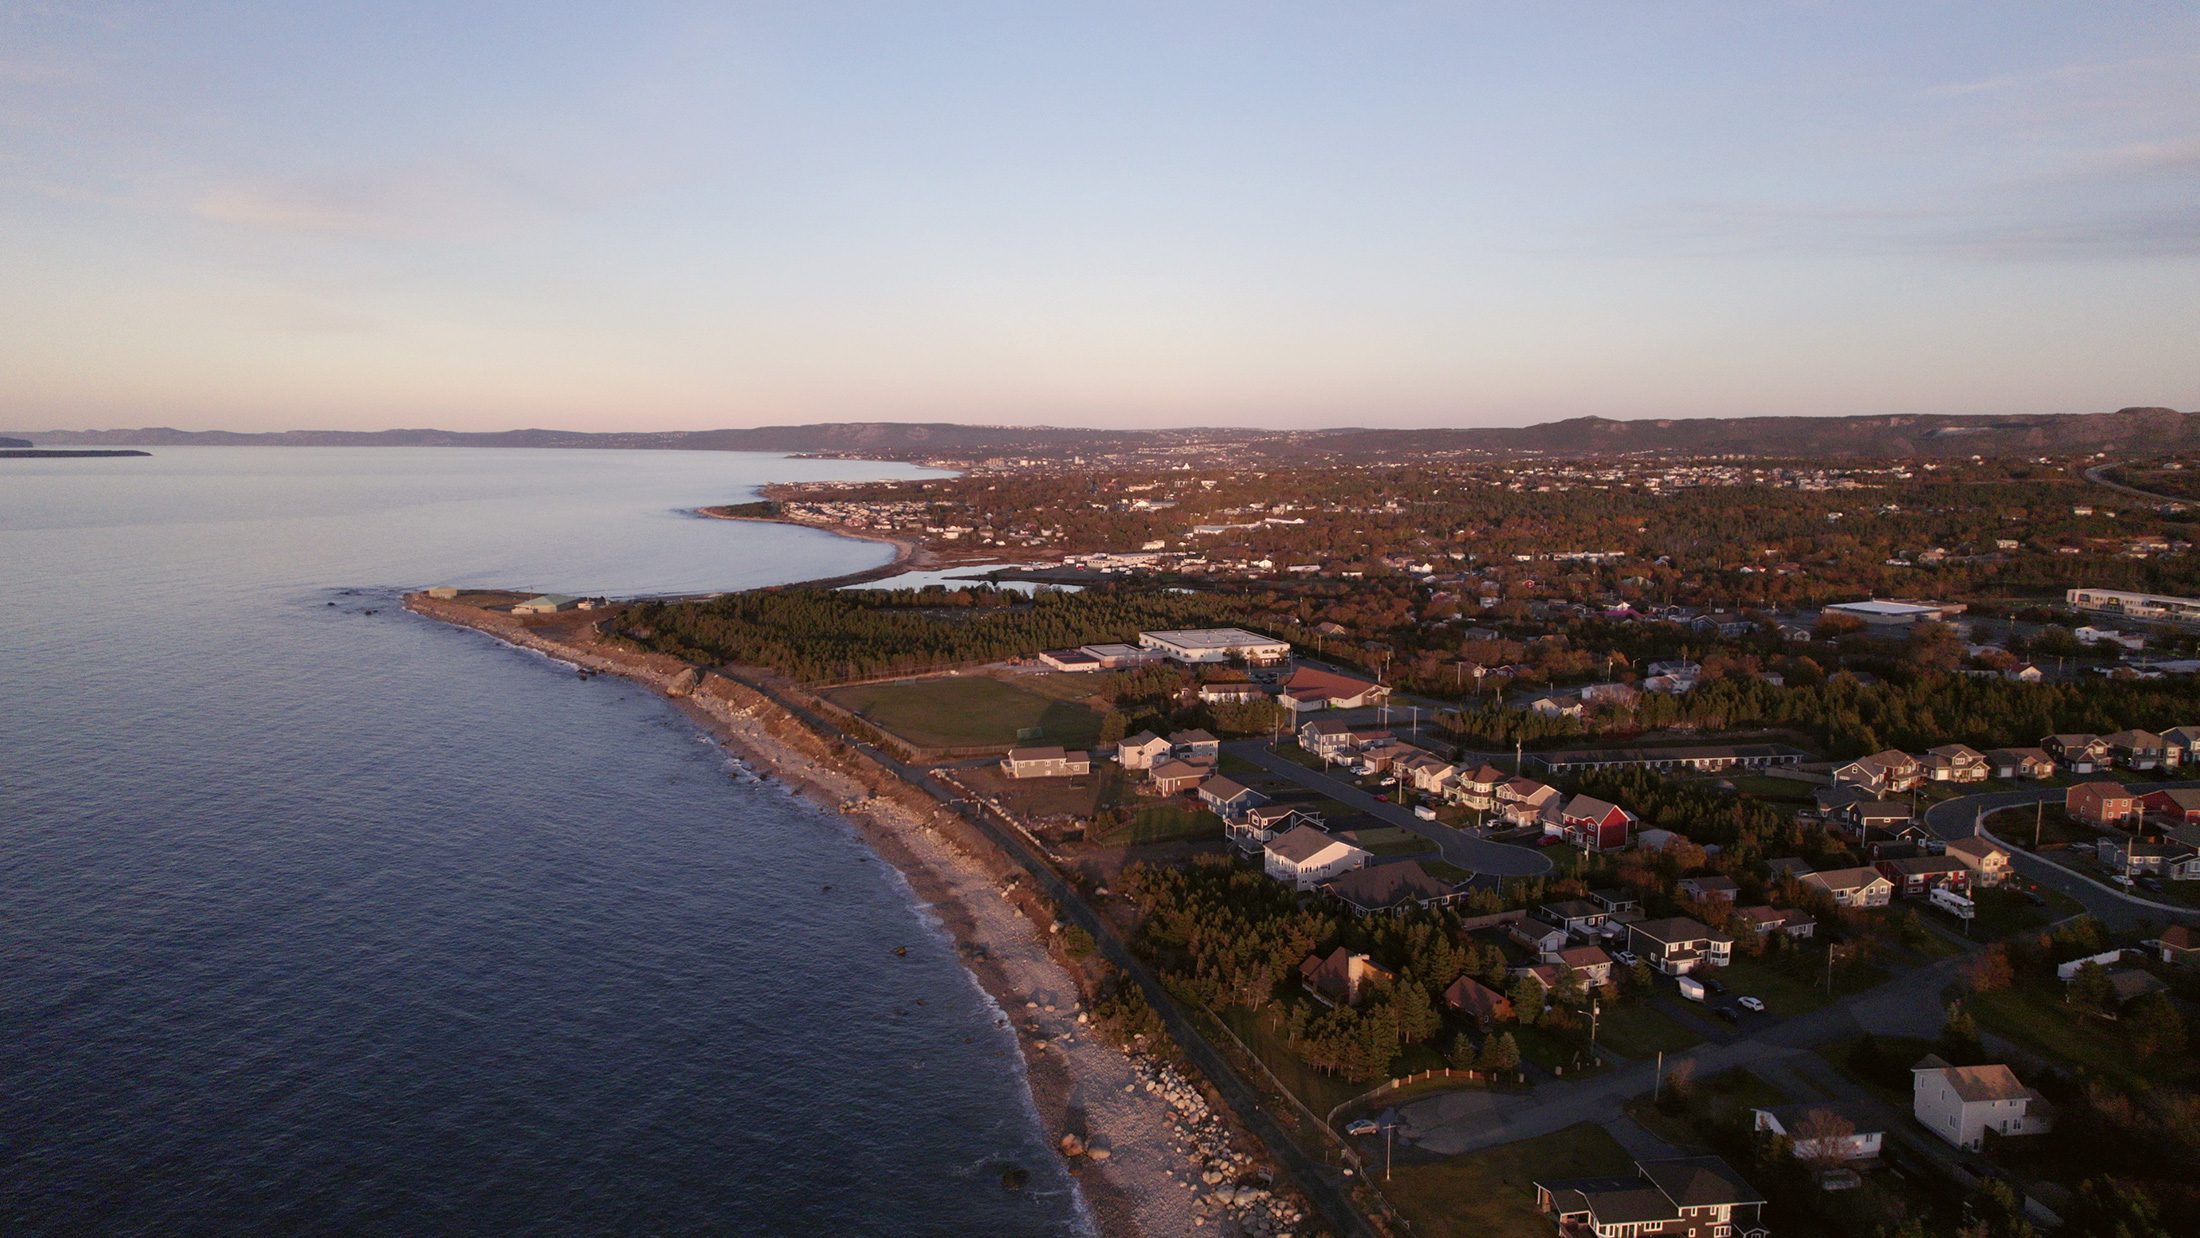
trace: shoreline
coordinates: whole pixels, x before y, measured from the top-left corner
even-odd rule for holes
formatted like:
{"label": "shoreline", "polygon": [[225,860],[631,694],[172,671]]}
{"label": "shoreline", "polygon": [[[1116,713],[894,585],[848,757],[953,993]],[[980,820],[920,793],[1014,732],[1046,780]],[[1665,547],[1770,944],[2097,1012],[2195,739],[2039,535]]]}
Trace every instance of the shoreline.
{"label": "shoreline", "polygon": [[838,588],[880,580],[909,571],[930,569],[942,565],[937,555],[918,541],[774,516],[735,514],[722,507],[706,507],[690,509],[696,516],[716,520],[770,524],[814,530],[845,538],[888,545],[894,549],[894,557],[883,565],[835,576],[788,583],[806,588]]}
{"label": "shoreline", "polygon": [[1056,911],[1033,892],[1019,867],[919,790],[885,768],[867,771],[747,682],[664,655],[611,646],[599,638],[592,613],[564,614],[529,622],[470,603],[407,593],[403,606],[424,618],[477,631],[586,671],[618,675],[667,697],[725,751],[819,807],[839,813],[904,881],[913,900],[953,942],[960,962],[1017,1038],[1027,1092],[1050,1146],[1068,1134],[1103,1152],[1066,1159],[1083,1217],[1101,1234],[1177,1235],[1212,1225],[1219,1234],[1233,1232],[1235,1219],[1211,1210],[1200,1188],[1203,1167],[1185,1148],[1205,1138],[1206,1106],[1172,1069],[1112,1045],[1089,1026],[1078,979],[1050,946]]}

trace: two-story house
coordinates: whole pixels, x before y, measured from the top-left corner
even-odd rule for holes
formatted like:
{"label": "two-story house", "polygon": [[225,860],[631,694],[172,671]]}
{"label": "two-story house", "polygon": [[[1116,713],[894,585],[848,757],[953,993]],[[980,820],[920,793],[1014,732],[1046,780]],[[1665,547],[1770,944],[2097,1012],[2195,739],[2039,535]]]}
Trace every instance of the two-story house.
{"label": "two-story house", "polygon": [[2119,766],[2132,771],[2146,771],[2174,766],[2176,758],[2172,757],[2163,736],[2139,729],[2128,729],[2102,737],[2101,741],[2108,749],[2111,759]]}
{"label": "two-story house", "polygon": [[1948,744],[1929,749],[1924,760],[1929,781],[1964,783],[1984,781],[1990,776],[1991,768],[1986,755],[1964,744]]}
{"label": "two-story house", "polygon": [[1836,785],[1855,785],[1881,797],[1913,790],[1925,780],[1924,766],[1915,758],[1896,750],[1886,750],[1848,763],[1834,769],[1833,776]]}
{"label": "two-story house", "polygon": [[1939,888],[1950,888],[1962,891],[1968,887],[1969,869],[1960,859],[1946,855],[1934,856],[1927,855],[1877,860],[1873,866],[1893,885],[1895,894],[1900,897],[1922,897]]}
{"label": "two-story house", "polygon": [[1998,748],[1987,754],[1994,778],[2004,780],[2043,780],[2053,777],[2055,772],[2055,759],[2043,748]]}
{"label": "two-story house", "polygon": [[1309,955],[1300,966],[1301,984],[1311,996],[1328,1006],[1356,1006],[1374,989],[1388,986],[1396,980],[1392,973],[1374,963],[1368,955],[1352,952],[1340,946],[1327,956]]}
{"label": "two-story house", "polygon": [[2140,804],[2145,816],[2166,826],[2200,825],[2200,787],[2152,791],[2140,797]]}
{"label": "two-story house", "polygon": [[1609,911],[1598,904],[1584,899],[1573,899],[1541,904],[1534,911],[1536,917],[1563,929],[1573,938],[1583,940],[1598,936],[1598,930],[1610,917]]}
{"label": "two-story house", "polygon": [[1732,938],[1690,917],[1674,917],[1665,919],[1638,921],[1627,925],[1629,948],[1661,973],[1676,976],[1689,974],[1701,967],[1723,967],[1731,962]]}
{"label": "two-story house", "polygon": [[1272,878],[1304,891],[1312,889],[1321,883],[1365,864],[1371,853],[1309,826],[1300,824],[1270,840],[1263,847],[1264,871]]}
{"label": "two-story house", "polygon": [[2096,735],[2078,733],[2050,735],[2042,740],[2040,747],[2050,754],[2063,769],[2075,774],[2090,774],[2108,766],[2110,759],[2108,746]]}
{"label": "two-story house", "polygon": [[1920,1123],[1951,1144],[1974,1152],[1980,1149],[1989,1130],[2006,1137],[2042,1133],[2052,1128],[2052,1111],[2035,1090],[2025,1087],[2005,1064],[1954,1067],[1937,1056],[1927,1056],[1913,1067],[1913,1114]]}
{"label": "two-story house", "polygon": [[1171,756],[1173,750],[1170,742],[1148,731],[1142,731],[1119,741],[1117,747],[1118,761],[1123,770],[1146,770]]}
{"label": "two-story house", "polygon": [[1944,855],[1961,862],[1970,872],[1972,885],[1982,888],[1992,888],[2008,880],[2012,872],[2011,856],[2007,850],[1981,835],[1947,842]]}
{"label": "two-story house", "polygon": [[1249,810],[1266,802],[1268,796],[1257,790],[1246,787],[1232,779],[1217,775],[1206,779],[1198,785],[1197,792],[1200,802],[1226,820],[1232,820]]}
{"label": "two-story house", "polygon": [[1497,789],[1511,777],[1491,764],[1484,763],[1476,768],[1456,774],[1453,779],[1454,795],[1462,805],[1478,811],[1488,811],[1495,807]]}
{"label": "two-story house", "polygon": [[1568,845],[1599,851],[1617,850],[1626,847],[1629,833],[1635,822],[1634,816],[1625,809],[1587,795],[1577,794],[1565,802],[1560,812],[1561,831]]}
{"label": "two-story house", "polygon": [[2114,827],[2128,828],[2138,821],[2140,814],[2138,797],[2115,782],[2096,781],[2073,785],[2066,790],[2066,813],[2073,819],[2082,823],[2104,828]]}
{"label": "two-story house", "polygon": [[1867,866],[1814,872],[1801,878],[1801,884],[1827,891],[1838,907],[1861,909],[1886,907],[1893,896],[1894,883],[1875,868]]}

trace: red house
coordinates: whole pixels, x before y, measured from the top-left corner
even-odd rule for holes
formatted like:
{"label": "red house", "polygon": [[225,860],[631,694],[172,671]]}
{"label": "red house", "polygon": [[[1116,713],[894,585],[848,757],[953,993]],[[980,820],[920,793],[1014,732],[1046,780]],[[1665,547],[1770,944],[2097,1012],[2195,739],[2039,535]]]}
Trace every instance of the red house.
{"label": "red house", "polygon": [[2110,782],[2095,781],[2070,786],[2066,792],[2066,813],[2076,821],[2098,827],[2122,826],[2128,828],[2138,815],[2138,798],[2121,786]]}
{"label": "red house", "polygon": [[1576,794],[1561,809],[1561,830],[1568,844],[1600,851],[1621,849],[1627,845],[1629,831],[1636,819],[1627,810],[1590,796]]}

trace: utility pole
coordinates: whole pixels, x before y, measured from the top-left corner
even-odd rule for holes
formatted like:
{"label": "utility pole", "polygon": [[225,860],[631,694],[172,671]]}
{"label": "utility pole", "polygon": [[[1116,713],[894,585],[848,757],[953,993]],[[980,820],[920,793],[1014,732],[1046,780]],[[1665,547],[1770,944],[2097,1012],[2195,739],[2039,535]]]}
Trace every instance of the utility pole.
{"label": "utility pole", "polygon": [[1657,1051],[1656,1070],[1654,1077],[1653,1104],[1658,1103],[1662,1098],[1662,1072],[1663,1050]]}
{"label": "utility pole", "polygon": [[1515,777],[1523,776],[1523,757],[1524,741],[1516,737],[1516,748]]}
{"label": "utility pole", "polygon": [[2045,799],[2036,802],[2035,839],[2034,851],[2037,852],[2040,846],[2044,819],[2044,809]]}

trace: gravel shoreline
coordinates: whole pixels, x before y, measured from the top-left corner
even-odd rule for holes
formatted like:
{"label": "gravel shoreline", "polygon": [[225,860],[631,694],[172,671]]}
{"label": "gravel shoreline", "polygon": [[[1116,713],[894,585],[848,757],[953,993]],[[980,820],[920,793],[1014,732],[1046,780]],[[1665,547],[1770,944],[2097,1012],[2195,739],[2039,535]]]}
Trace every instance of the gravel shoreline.
{"label": "gravel shoreline", "polygon": [[[1101,1234],[1173,1235],[1239,1231],[1238,1218],[1209,1181],[1218,1147],[1230,1158],[1228,1134],[1193,1088],[1165,1066],[1110,1045],[1088,1026],[1077,983],[1049,948],[1053,913],[1028,894],[1021,871],[943,809],[903,799],[922,795],[889,774],[890,788],[865,779],[823,750],[825,743],[763,695],[720,675],[698,677],[688,663],[603,644],[588,622],[534,623],[468,604],[412,594],[404,605],[419,615],[479,631],[590,671],[617,674],[669,695],[718,742],[763,775],[778,777],[817,803],[844,814],[877,853],[903,874],[917,899],[942,920],[965,965],[1016,1030],[1031,1096],[1051,1141],[1071,1134],[1085,1151],[1068,1160],[1091,1219]],[[1246,1204],[1282,1207],[1262,1188],[1246,1187]]]}

